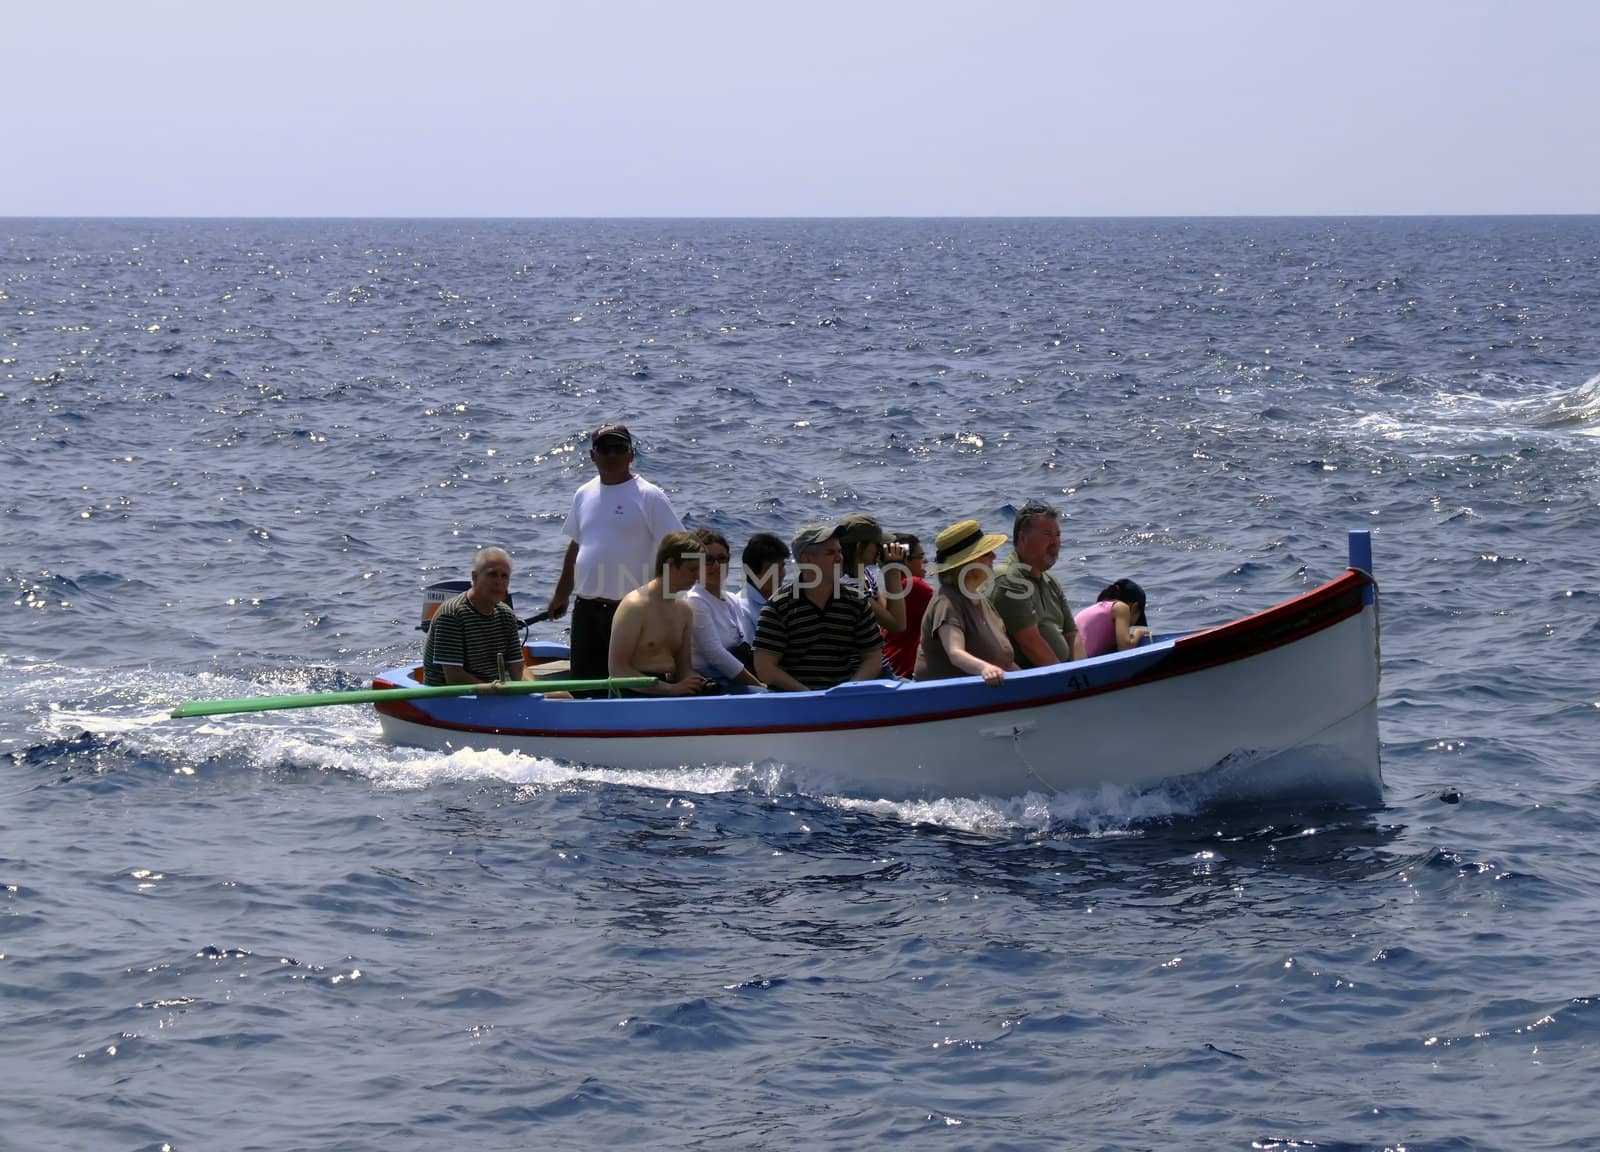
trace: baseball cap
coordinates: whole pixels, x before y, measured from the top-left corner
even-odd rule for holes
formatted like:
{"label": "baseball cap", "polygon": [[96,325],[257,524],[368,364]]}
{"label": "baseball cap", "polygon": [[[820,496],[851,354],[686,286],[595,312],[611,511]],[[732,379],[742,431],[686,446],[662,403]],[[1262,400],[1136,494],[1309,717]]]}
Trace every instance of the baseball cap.
{"label": "baseball cap", "polygon": [[619,440],[631,448],[633,443],[631,433],[626,424],[619,423],[606,423],[596,429],[591,438],[592,446],[603,440],[610,439]]}
{"label": "baseball cap", "polygon": [[835,524],[809,524],[800,528],[792,538],[791,549],[797,556],[801,550],[819,545],[839,535],[841,526]]}

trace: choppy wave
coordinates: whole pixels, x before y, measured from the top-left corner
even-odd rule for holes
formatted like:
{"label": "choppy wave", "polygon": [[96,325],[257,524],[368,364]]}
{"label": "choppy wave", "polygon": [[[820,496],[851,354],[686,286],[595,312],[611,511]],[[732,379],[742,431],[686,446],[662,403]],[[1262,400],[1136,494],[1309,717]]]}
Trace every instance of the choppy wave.
{"label": "choppy wave", "polygon": [[[1049,1149],[1070,1135],[1107,1147],[1580,1147],[1590,1140],[1599,789],[1587,754],[1600,695],[1598,444],[1600,220],[991,221],[11,221],[0,254],[0,456],[14,481],[0,495],[0,993],[6,997],[7,1140],[41,1147],[256,1142],[295,1147],[782,1146],[930,1143]],[[1128,574],[1146,587],[1156,628],[1176,633],[1268,606],[1343,568],[1347,528],[1371,527],[1383,608],[1385,805],[1376,811],[1228,803],[1225,774],[1194,789],[890,803],[811,794],[779,766],[735,764],[643,776],[502,754],[391,749],[363,708],[172,722],[180,700],[349,688],[415,654],[418,590],[462,571],[479,543],[510,546],[519,598],[548,590],[590,428],[619,417],[685,519],[743,537],[861,508],[924,537],[969,516],[1005,531],[1023,499],[1047,498],[1064,510],[1061,577],[1075,603]]]}

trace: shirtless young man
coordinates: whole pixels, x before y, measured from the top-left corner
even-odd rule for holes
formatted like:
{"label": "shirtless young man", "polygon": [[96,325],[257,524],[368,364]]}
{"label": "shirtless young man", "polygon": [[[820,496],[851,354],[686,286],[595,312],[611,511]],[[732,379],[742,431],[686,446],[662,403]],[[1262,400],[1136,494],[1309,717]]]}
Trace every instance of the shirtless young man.
{"label": "shirtless young man", "polygon": [[693,533],[669,532],[661,541],[656,554],[656,578],[622,598],[612,622],[609,646],[609,675],[613,677],[658,676],[656,684],[632,690],[633,694],[648,696],[684,696],[698,693],[706,681],[692,669],[693,609],[683,595],[698,579],[704,546]]}

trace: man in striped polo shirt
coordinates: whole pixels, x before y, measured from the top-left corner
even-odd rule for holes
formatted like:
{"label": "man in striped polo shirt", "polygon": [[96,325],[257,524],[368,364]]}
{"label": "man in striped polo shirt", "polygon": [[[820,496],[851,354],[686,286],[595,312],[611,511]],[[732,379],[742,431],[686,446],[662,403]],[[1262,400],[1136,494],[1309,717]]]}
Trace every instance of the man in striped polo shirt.
{"label": "man in striped polo shirt", "polygon": [[882,664],[882,636],[870,604],[854,585],[841,583],[843,554],[837,525],[803,527],[793,540],[793,553],[797,562],[795,579],[777,592],[761,610],[754,646],[756,675],[771,689],[789,691],[825,689],[850,680],[871,680],[880,676]]}
{"label": "man in striped polo shirt", "polygon": [[500,547],[480,548],[474,559],[469,590],[445,602],[430,620],[423,656],[425,684],[433,685],[478,683],[488,685],[501,678],[500,663],[504,658],[504,677],[513,681],[523,679],[524,663],[517,618],[506,600],[511,572],[510,555]]}

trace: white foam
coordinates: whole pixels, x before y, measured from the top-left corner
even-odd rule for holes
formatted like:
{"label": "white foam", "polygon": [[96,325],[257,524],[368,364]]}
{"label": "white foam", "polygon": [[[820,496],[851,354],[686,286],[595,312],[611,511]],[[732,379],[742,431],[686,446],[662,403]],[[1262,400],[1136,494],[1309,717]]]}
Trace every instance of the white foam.
{"label": "white foam", "polygon": [[370,706],[340,706],[174,720],[167,714],[178,704],[191,699],[286,694],[326,686],[315,670],[272,670],[255,677],[226,674],[186,675],[159,670],[107,673],[52,667],[6,668],[12,700],[34,715],[32,737],[69,738],[85,732],[114,738],[133,756],[170,764],[174,773],[191,774],[219,761],[242,761],[263,771],[285,768],[345,773],[368,780],[376,788],[417,790],[460,781],[496,781],[515,786],[543,789],[566,785],[603,784],[652,789],[694,796],[743,791],[762,796],[807,795],[829,807],[981,834],[1046,833],[1068,826],[1087,836],[1136,834],[1141,823],[1193,814],[1204,797],[1132,792],[1107,785],[1091,792],[997,798],[861,799],[810,791],[781,764],[688,765],[674,770],[643,772],[577,765],[520,753],[466,748],[448,752],[392,746],[385,742]]}
{"label": "white foam", "polygon": [[1386,397],[1395,407],[1354,416],[1346,426],[1366,437],[1425,448],[1431,455],[1454,450],[1465,453],[1485,445],[1509,440],[1556,439],[1574,435],[1600,436],[1600,374],[1568,389],[1496,375],[1484,377],[1483,383],[1514,394],[1492,395],[1453,383],[1438,382],[1432,394],[1423,398]]}
{"label": "white foam", "polygon": [[1077,834],[1092,837],[1138,834],[1140,824],[1194,814],[1200,803],[1196,797],[1181,798],[1160,791],[1138,792],[1108,784],[1092,790],[1046,794],[1034,792],[1011,798],[947,798],[905,801],[856,799],[836,796],[823,797],[828,804],[842,809],[862,811],[910,823],[924,823],[981,834],[999,834],[1020,831],[1044,833],[1070,826]]}

